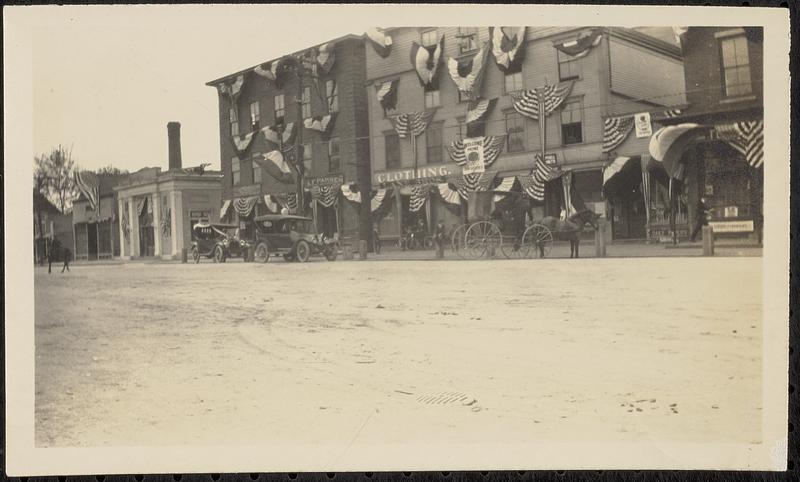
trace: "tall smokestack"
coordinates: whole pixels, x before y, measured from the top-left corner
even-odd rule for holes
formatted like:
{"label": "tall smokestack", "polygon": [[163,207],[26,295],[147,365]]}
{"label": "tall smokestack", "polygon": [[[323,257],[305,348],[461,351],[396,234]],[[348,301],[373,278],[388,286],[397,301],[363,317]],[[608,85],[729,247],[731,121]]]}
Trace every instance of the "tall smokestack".
{"label": "tall smokestack", "polygon": [[168,134],[168,144],[169,166],[169,170],[180,170],[182,167],[181,151],[180,132],[180,122],[170,122],[167,124]]}

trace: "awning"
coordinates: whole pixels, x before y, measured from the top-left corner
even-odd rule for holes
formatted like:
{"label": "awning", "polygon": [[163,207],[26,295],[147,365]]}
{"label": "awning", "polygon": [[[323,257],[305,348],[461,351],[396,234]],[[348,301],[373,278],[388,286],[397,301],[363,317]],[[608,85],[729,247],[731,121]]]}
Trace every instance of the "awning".
{"label": "awning", "polygon": [[222,207],[220,211],[220,216],[219,214],[220,219],[224,218],[231,205],[231,200],[225,200]]}
{"label": "awning", "polygon": [[674,178],[681,179],[683,176],[683,168],[681,161],[684,154],[691,146],[694,142],[703,136],[708,128],[695,123],[685,123],[677,125],[664,127],[655,132],[650,141],[649,150],[653,158],[662,163],[668,175]]}

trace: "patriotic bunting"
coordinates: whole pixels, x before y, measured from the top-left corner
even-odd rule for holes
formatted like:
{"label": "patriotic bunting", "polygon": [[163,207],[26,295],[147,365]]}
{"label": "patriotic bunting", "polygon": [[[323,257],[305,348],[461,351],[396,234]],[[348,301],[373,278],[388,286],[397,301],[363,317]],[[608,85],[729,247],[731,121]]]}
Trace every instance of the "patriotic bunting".
{"label": "patriotic bunting", "polygon": [[682,109],[670,109],[663,112],[662,115],[667,118],[673,118],[678,116],[682,114]]}
{"label": "patriotic bunting", "polygon": [[268,63],[259,65],[254,68],[254,73],[272,82],[275,82],[277,75],[277,71],[278,61]]}
{"label": "patriotic bunting", "polygon": [[332,113],[324,116],[319,116],[308,118],[304,120],[304,124],[305,128],[311,130],[315,130],[324,134],[329,135],[332,129],[335,119],[336,113]]}
{"label": "patriotic bunting", "polygon": [[311,198],[324,207],[330,207],[334,205],[337,199],[337,194],[339,189],[331,185],[316,185],[311,187]]}
{"label": "patriotic bunting", "polygon": [[467,137],[479,137],[484,135],[485,131],[485,122],[484,120],[488,114],[494,107],[497,101],[496,97],[495,99],[483,99],[472,101],[468,104],[466,117]]}
{"label": "patriotic bunting", "polygon": [[530,197],[535,200],[540,201],[544,201],[545,183],[553,179],[555,171],[543,161],[541,154],[535,154],[535,166],[533,172],[527,176],[520,176],[519,179],[523,191]]}
{"label": "patriotic bunting", "polygon": [[161,216],[160,223],[161,233],[164,238],[169,238],[171,235],[171,209],[167,206],[163,206]]}
{"label": "patriotic bunting", "polygon": [[610,117],[604,119],[603,140],[602,152],[606,153],[610,152],[624,141],[633,129],[634,125],[634,116],[622,116],[620,117]]}
{"label": "patriotic bunting", "polygon": [[290,69],[296,65],[297,61],[294,57],[286,57],[264,64],[257,66],[253,69],[253,72],[262,77],[275,84],[278,89],[282,88],[285,79],[285,75]]}
{"label": "patriotic bunting", "polygon": [[225,82],[218,84],[217,88],[219,93],[227,96],[234,101],[237,100],[243,86],[244,82],[244,75],[238,75],[233,83],[229,84]]}
{"label": "patriotic bunting", "polygon": [[326,43],[319,47],[317,51],[316,58],[316,62],[320,69],[326,74],[330,72],[335,62],[335,53],[333,49],[334,45],[330,43]]}
{"label": "patriotic bunting", "polygon": [[346,199],[352,202],[359,203],[361,202],[361,192],[353,191],[351,185],[346,184],[341,186],[341,190],[343,194]]}
{"label": "patriotic bunting", "polygon": [[444,35],[434,46],[426,47],[420,45],[412,41],[410,60],[411,58],[411,63],[419,77],[421,84],[428,90],[436,90],[438,85],[439,69],[443,51]]}
{"label": "patriotic bunting", "polygon": [[97,212],[99,209],[99,180],[95,172],[75,170],[74,175],[74,182],[80,192],[87,200],[92,210]]}
{"label": "patriotic bunting", "polygon": [[[484,154],[484,164],[487,168],[497,159],[503,148],[504,136],[486,136],[483,138]],[[464,140],[458,140],[451,143],[448,150],[451,160],[459,165],[463,166],[467,160],[464,151]]]}
{"label": "patriotic bunting", "polygon": [[[352,186],[346,184],[341,186],[340,190],[346,199],[357,204],[361,202],[361,191],[353,191]],[[372,212],[377,211],[381,206],[386,197],[387,189],[377,189],[370,202],[370,208]]]}
{"label": "patriotic bunting", "polygon": [[383,202],[386,197],[387,191],[386,189],[378,189],[371,199],[371,203],[370,207],[372,212],[377,211],[381,206]]}
{"label": "patriotic bunting", "polygon": [[225,200],[221,208],[219,216],[220,219],[224,219],[226,216],[230,208],[231,204],[231,200]]}
{"label": "patriotic bunting", "polygon": [[454,182],[456,189],[463,199],[468,199],[468,193],[479,191],[488,191],[492,184],[493,183],[496,172],[485,172],[483,173],[465,174],[458,178]]}
{"label": "patriotic bunting", "polygon": [[137,200],[137,214],[140,218],[145,212],[145,208],[147,204],[148,199],[146,195],[145,197],[142,197]]}
{"label": "patriotic bunting", "polygon": [[602,29],[595,29],[590,32],[581,33],[575,40],[554,44],[554,47],[558,50],[570,56],[574,59],[580,58],[585,56],[590,52],[592,48],[598,46],[602,38]]}
{"label": "patriotic bunting", "polygon": [[450,204],[461,205],[461,197],[460,193],[456,190],[451,189],[449,183],[441,183],[437,185],[439,193],[442,199],[446,202]]}
{"label": "patriotic bunting", "polygon": [[406,138],[410,135],[416,137],[420,135],[424,132],[433,116],[435,111],[431,110],[430,111],[420,112],[416,112],[405,114],[400,114],[390,119],[397,133],[399,138]]}
{"label": "patriotic bunting", "polygon": [[382,58],[388,57],[391,52],[392,43],[393,43],[391,36],[388,35],[376,28],[373,28],[366,31],[365,35],[366,35],[378,55]]}
{"label": "patriotic bunting", "polygon": [[282,194],[273,195],[277,202],[291,214],[295,214],[298,209],[298,201],[296,193],[282,193]]}
{"label": "patriotic bunting", "polygon": [[516,178],[514,176],[510,176],[501,179],[500,183],[493,190],[502,192],[494,195],[494,201],[498,202],[504,199],[507,195],[502,193],[510,192],[514,184]]}
{"label": "patriotic bunting", "polygon": [[546,85],[537,89],[525,90],[511,93],[513,107],[519,113],[535,120],[539,119],[539,100],[540,93],[543,97],[544,115],[545,117],[549,115],[562,104],[571,91],[573,84],[573,80],[555,85]]}
{"label": "patriotic bunting", "polygon": [[266,207],[273,213],[278,213],[279,209],[277,204],[268,193],[263,196],[263,200]]}
{"label": "patriotic bunting", "polygon": [[395,110],[397,102],[397,94],[399,79],[395,79],[376,85],[377,92],[376,93],[377,98],[385,114],[389,111]]}
{"label": "patriotic bunting", "polygon": [[263,155],[263,159],[254,159],[264,171],[279,182],[286,183],[292,183],[294,179],[290,165],[285,159],[283,153],[277,150],[273,150]]}
{"label": "patriotic bunting", "polygon": [[123,233],[124,238],[127,240],[130,234],[130,223],[128,215],[128,209],[123,204],[122,212],[122,216],[120,222]]}
{"label": "patriotic bunting", "polygon": [[279,126],[268,126],[260,129],[264,136],[268,141],[278,145],[291,143],[294,137],[295,131],[293,122],[284,124],[282,132],[279,130]]}
{"label": "patriotic bunting", "polygon": [[236,151],[238,157],[242,158],[252,144],[252,143],[255,138],[255,132],[251,132],[243,136],[232,136],[230,137],[232,144]]}
{"label": "patriotic bunting", "polygon": [[409,208],[411,212],[416,212],[420,211],[429,197],[431,189],[429,185],[423,185],[419,186],[411,186],[411,195],[409,204]]}
{"label": "patriotic bunting", "polygon": [[745,156],[746,161],[752,166],[757,168],[762,166],[764,161],[763,152],[763,120],[753,121],[736,122],[728,124],[720,124],[715,126],[716,131],[719,139],[726,141],[734,148]]}
{"label": "patriotic bunting", "polygon": [[454,58],[450,58],[447,63],[449,72],[452,79],[458,88],[458,90],[472,100],[478,99],[479,94],[485,68],[485,59],[488,59],[488,42],[478,52],[475,56],[469,59],[457,60]]}
{"label": "patriotic bunting", "polygon": [[[521,70],[525,39],[526,27],[490,27],[490,37],[492,41],[492,51],[496,62],[501,71],[505,73],[515,73]],[[512,36],[508,37],[508,31],[512,31]]]}

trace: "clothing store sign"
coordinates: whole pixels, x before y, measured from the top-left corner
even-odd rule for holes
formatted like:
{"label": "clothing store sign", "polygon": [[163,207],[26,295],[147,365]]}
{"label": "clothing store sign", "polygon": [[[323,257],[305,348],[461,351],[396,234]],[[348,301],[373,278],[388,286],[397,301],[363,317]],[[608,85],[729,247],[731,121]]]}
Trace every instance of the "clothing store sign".
{"label": "clothing store sign", "polygon": [[450,165],[439,165],[437,166],[427,166],[416,168],[378,172],[373,174],[373,184],[378,185],[389,184],[408,185],[434,183],[434,182],[441,183],[446,182],[446,178],[455,173],[454,166]]}
{"label": "clothing store sign", "polygon": [[635,122],[636,138],[647,138],[653,136],[652,127],[650,113],[646,112],[640,113],[634,115]]}
{"label": "clothing store sign", "polygon": [[464,150],[464,154],[466,161],[463,167],[462,173],[465,175],[485,172],[484,155],[484,139],[482,136],[477,138],[468,138],[463,140]]}

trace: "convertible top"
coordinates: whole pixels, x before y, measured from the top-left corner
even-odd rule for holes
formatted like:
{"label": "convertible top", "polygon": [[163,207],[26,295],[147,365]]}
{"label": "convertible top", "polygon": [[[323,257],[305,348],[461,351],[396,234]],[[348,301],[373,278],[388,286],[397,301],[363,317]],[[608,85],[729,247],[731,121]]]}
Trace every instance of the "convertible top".
{"label": "convertible top", "polygon": [[267,221],[290,220],[297,220],[312,221],[313,219],[308,217],[293,215],[269,214],[254,217],[254,221]]}
{"label": "convertible top", "polygon": [[201,222],[194,225],[193,229],[213,228],[224,229],[234,229],[240,227],[236,224],[216,223],[211,223]]}

